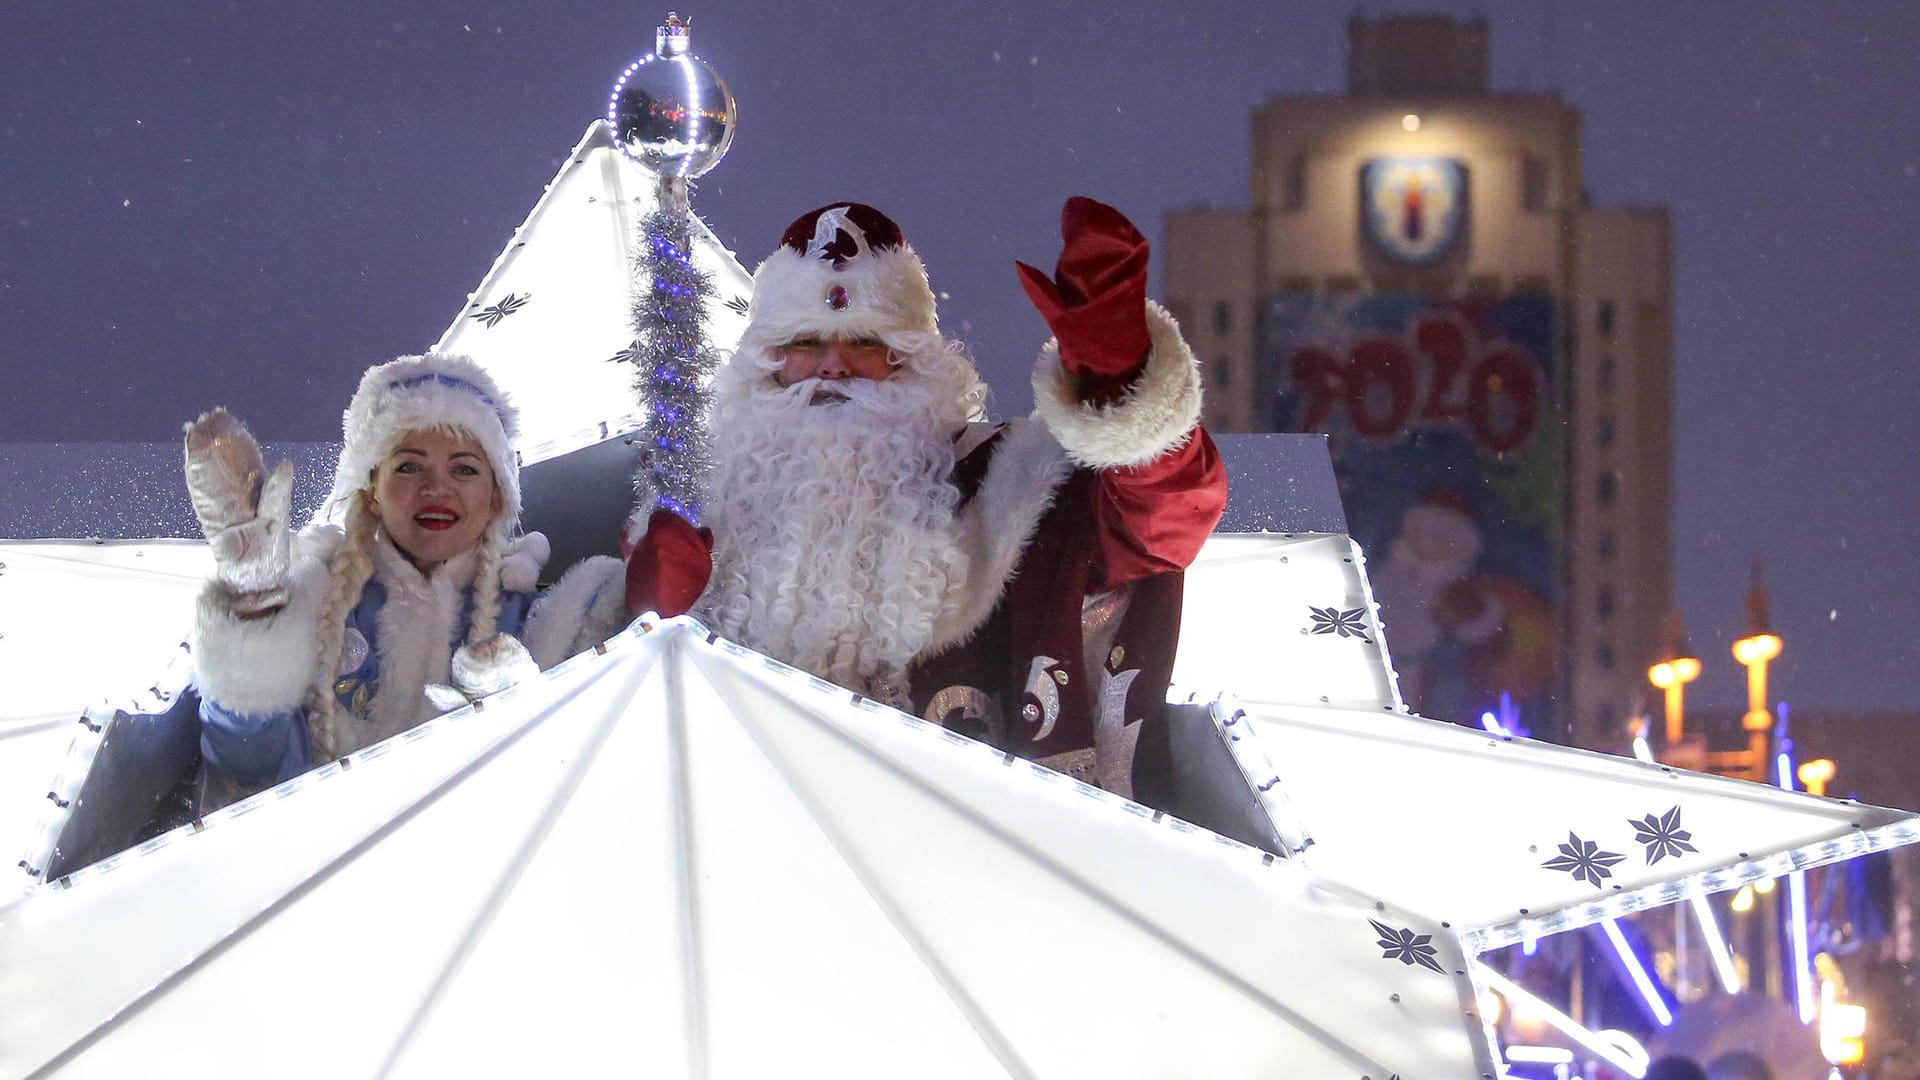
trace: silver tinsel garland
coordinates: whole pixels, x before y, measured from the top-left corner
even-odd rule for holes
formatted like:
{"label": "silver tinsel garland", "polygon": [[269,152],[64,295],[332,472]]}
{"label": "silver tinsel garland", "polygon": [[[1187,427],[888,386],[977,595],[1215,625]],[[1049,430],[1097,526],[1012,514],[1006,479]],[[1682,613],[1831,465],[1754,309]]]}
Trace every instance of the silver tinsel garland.
{"label": "silver tinsel garland", "polygon": [[644,451],[635,489],[641,504],[674,512],[697,526],[712,461],[707,423],[710,395],[707,386],[720,358],[706,338],[707,301],[715,293],[709,276],[693,264],[691,244],[692,220],[689,209],[668,205],[643,218],[635,271],[650,282],[645,292],[636,291],[633,307],[635,386],[648,411],[640,435]]}

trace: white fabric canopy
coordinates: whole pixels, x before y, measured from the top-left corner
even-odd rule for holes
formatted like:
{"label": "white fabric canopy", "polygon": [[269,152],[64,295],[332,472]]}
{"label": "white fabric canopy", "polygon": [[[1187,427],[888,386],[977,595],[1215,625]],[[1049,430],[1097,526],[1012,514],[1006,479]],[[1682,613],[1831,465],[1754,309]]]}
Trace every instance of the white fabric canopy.
{"label": "white fabric canopy", "polygon": [[1405,711],[1381,631],[1378,609],[1364,573],[1365,561],[1357,544],[1345,533],[1252,533],[1212,535],[1187,573],[1180,645],[1172,677],[1175,690],[1197,692],[1205,699],[1227,691],[1244,701],[1345,707],[1358,710]]}
{"label": "white fabric canopy", "polygon": [[677,620],[626,634],[548,675],[301,778],[0,908],[0,1075],[94,1076],[601,1074],[726,1077],[830,1071],[843,1076],[1242,1076],[1478,1078],[1494,1071],[1457,938],[1429,920],[1317,879],[1302,867],[1223,840],[807,678]]}
{"label": "white fabric canopy", "polygon": [[[520,411],[521,436],[516,445],[524,464],[532,464],[637,428],[642,418],[630,364],[610,361],[635,342],[631,317],[632,289],[646,290],[646,280],[634,281],[631,258],[642,218],[658,206],[657,181],[614,147],[611,127],[595,120],[434,349],[471,356],[489,370]],[[710,344],[730,350],[745,326],[744,305],[752,290],[749,273],[697,217],[693,221],[693,263],[708,274],[716,290],[705,325]]]}
{"label": "white fabric canopy", "polygon": [[[83,541],[0,541],[0,868],[10,869],[33,846],[55,808],[46,796],[85,769],[86,757],[67,760],[84,710],[104,704],[149,705],[145,690],[186,657],[180,646],[190,624],[193,601],[211,565],[205,544],[180,540],[130,543]],[[0,872],[0,898],[30,884],[24,876]],[[94,744],[90,737],[80,741],[83,752]]]}

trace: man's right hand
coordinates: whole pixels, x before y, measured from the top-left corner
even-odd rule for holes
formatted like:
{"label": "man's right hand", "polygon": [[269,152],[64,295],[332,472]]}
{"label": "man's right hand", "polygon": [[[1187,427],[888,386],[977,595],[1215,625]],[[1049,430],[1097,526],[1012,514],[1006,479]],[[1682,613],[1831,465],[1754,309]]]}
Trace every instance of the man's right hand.
{"label": "man's right hand", "polygon": [[630,617],[650,610],[666,618],[684,614],[697,602],[711,577],[713,536],[710,529],[697,528],[669,510],[657,509],[651,513],[645,534],[634,545],[628,557],[626,579],[626,608]]}
{"label": "man's right hand", "polygon": [[1079,380],[1082,401],[1096,406],[1109,404],[1123,397],[1144,366],[1152,341],[1145,314],[1150,245],[1120,211],[1082,195],[1068,199],[1062,212],[1063,245],[1054,276],[1022,262],[1016,264],[1025,292],[1056,337],[1062,366]]}
{"label": "man's right hand", "polygon": [[267,474],[255,439],[242,423],[223,408],[217,408],[184,427],[185,475],[195,514],[210,543],[218,579],[231,611],[245,618],[268,613],[286,604],[291,541],[286,524],[290,515],[293,466],[285,460]]}

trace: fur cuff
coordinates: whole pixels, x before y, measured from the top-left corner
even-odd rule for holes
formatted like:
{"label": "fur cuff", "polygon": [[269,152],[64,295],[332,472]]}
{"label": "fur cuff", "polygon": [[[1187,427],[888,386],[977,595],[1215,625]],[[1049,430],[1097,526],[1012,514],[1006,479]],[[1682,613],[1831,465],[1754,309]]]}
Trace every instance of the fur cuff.
{"label": "fur cuff", "polygon": [[469,701],[496,693],[522,681],[538,677],[540,671],[521,642],[507,634],[497,634],[477,644],[465,644],[453,654],[450,665],[453,688]]}
{"label": "fur cuff", "polygon": [[292,567],[288,603],[276,614],[252,620],[238,618],[225,601],[225,592],[217,582],[210,582],[200,595],[192,641],[194,680],[202,696],[237,714],[258,715],[283,712],[300,706],[314,676],[315,622],[330,580],[327,560],[309,557],[313,550],[332,551],[324,536],[319,544],[304,544]]}
{"label": "fur cuff", "polygon": [[637,499],[627,519],[623,524],[621,535],[621,549],[624,554],[629,554],[638,547],[648,531],[651,514],[655,507],[651,494]]}
{"label": "fur cuff", "polygon": [[550,545],[544,534],[534,530],[511,542],[501,563],[500,582],[504,590],[524,593],[533,592],[537,585],[540,572],[550,557]]}
{"label": "fur cuff", "polygon": [[1060,363],[1057,341],[1047,342],[1031,376],[1037,414],[1077,464],[1093,468],[1141,466],[1185,442],[1200,417],[1202,384],[1197,364],[1170,313],[1149,300],[1146,312],[1152,344],[1143,373],[1126,396],[1108,406],[1094,407],[1080,403],[1073,378]]}
{"label": "fur cuff", "polygon": [[530,613],[521,637],[536,664],[543,670],[616,633],[628,623],[625,608],[625,563],[611,556],[596,556],[577,563],[537,600]]}

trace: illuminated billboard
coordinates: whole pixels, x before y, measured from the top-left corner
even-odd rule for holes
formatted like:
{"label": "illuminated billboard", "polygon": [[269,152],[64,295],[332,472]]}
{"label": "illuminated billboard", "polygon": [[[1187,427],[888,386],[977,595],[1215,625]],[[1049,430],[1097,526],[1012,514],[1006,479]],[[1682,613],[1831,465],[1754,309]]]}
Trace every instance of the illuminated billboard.
{"label": "illuminated billboard", "polygon": [[1261,393],[1273,430],[1327,433],[1352,534],[1362,544],[1403,695],[1416,712],[1467,724],[1507,703],[1526,728],[1550,731],[1559,599],[1557,560],[1563,528],[1563,481],[1552,298],[1536,294],[1477,300],[1438,299],[1403,293],[1360,295],[1280,293],[1265,302]]}

